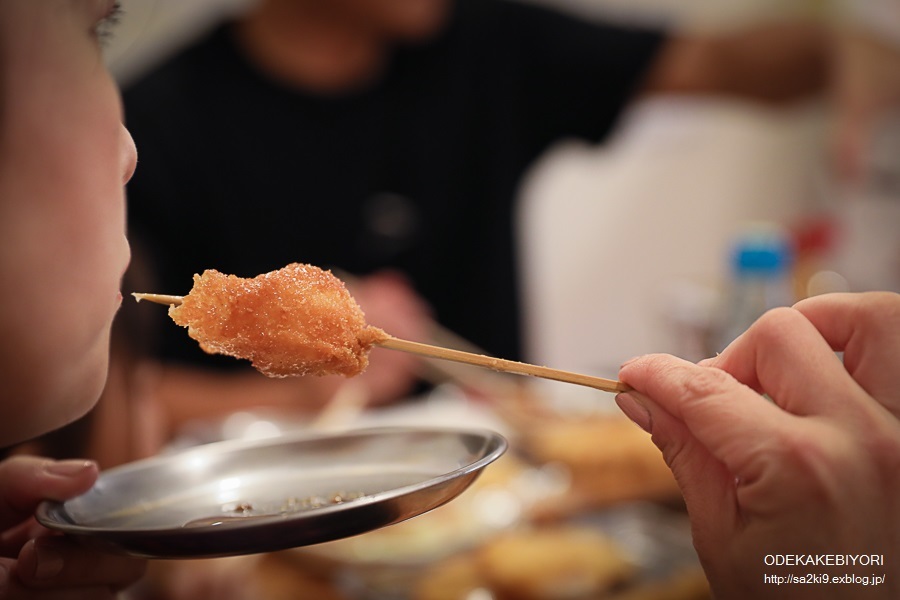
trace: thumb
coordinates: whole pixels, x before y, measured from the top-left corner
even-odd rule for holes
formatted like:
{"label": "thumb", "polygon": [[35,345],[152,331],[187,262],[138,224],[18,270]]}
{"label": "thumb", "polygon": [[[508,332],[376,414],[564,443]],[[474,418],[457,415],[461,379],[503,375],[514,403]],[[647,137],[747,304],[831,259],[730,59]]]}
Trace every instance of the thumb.
{"label": "thumb", "polygon": [[10,458],[0,463],[0,529],[7,529],[18,524],[31,516],[39,503],[44,500],[56,500],[61,501],[78,495],[90,489],[98,477],[99,469],[95,462],[87,460],[73,460],[55,461],[50,459],[26,456]]}

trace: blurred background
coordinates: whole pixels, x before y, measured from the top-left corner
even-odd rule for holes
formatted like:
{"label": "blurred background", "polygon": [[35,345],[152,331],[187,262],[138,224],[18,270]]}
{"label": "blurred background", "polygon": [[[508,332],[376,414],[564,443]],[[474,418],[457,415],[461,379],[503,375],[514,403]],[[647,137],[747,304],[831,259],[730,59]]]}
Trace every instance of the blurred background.
{"label": "blurred background", "polygon": [[[872,140],[872,160],[882,166],[881,184],[846,186],[838,182],[828,155],[834,108],[824,99],[775,108],[722,98],[662,97],[658,95],[632,105],[611,138],[600,146],[574,141],[562,143],[545,154],[522,187],[519,226],[529,360],[564,368],[614,376],[623,359],[656,350],[702,358],[711,351],[694,335],[706,335],[725,310],[726,290],[735,274],[731,253],[741,237],[758,224],[789,229],[783,233],[802,246],[802,279],[813,278],[818,291],[900,289],[900,244],[896,233],[900,218],[896,177],[900,117],[888,113],[879,124],[880,138]],[[225,17],[246,10],[253,0],[124,1],[124,19],[107,50],[108,62],[123,86],[130,83]],[[712,0],[528,0],[590,19],[703,31],[725,31],[773,19],[802,17],[821,18],[830,4],[817,0],[716,2]],[[550,382],[552,394],[581,393]]]}
{"label": "blurred background", "polygon": [[[125,85],[138,76],[153,64],[191,41],[200,31],[216,22],[224,15],[232,15],[243,11],[256,0],[195,0],[189,3],[172,0],[154,0],[147,2],[136,0],[124,0],[122,4],[125,15],[115,39],[110,43],[107,52],[110,66]],[[662,24],[686,28],[719,29],[737,26],[774,17],[819,14],[827,10],[828,3],[823,0],[798,0],[790,2],[738,0],[726,3],[708,0],[524,0],[563,10],[587,19],[613,19],[631,23]]]}
{"label": "blurred background", "polygon": [[[835,108],[826,97],[778,107],[725,98],[656,95],[631,104],[603,145],[564,139],[539,158],[521,186],[515,215],[524,318],[525,359],[534,363],[614,378],[622,361],[645,352],[670,352],[695,361],[718,351],[764,309],[825,291],[900,289],[900,120],[886,113],[868,154],[877,175],[849,186],[837,177],[828,152]],[[156,561],[147,580],[131,593],[137,599],[222,598],[454,599],[463,600],[611,598],[688,600],[708,597],[674,481],[648,436],[618,415],[611,397],[586,388],[548,382],[510,380],[495,374],[454,373],[413,400],[372,408],[360,407],[347,385],[319,413],[305,414],[245,406],[224,415],[166,425],[154,403],[155,369],[134,357],[112,375],[106,398],[85,435],[106,467],[165,449],[224,439],[266,436],[296,430],[325,431],[380,424],[479,425],[500,431],[512,441],[511,451],[456,502],[407,523],[340,542],[268,555],[181,563]],[[123,0],[124,19],[106,51],[109,65],[125,87],[227,16],[247,10],[248,0]],[[581,17],[715,33],[777,18],[825,18],[827,4],[813,0],[532,0]],[[142,336],[138,327],[122,335]]]}

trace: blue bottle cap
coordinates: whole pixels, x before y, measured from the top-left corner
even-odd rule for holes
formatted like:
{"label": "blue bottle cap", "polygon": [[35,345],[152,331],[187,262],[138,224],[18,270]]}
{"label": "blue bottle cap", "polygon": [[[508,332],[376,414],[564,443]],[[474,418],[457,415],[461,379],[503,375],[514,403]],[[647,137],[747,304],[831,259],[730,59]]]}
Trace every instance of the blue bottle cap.
{"label": "blue bottle cap", "polygon": [[789,269],[793,260],[793,249],[788,237],[776,231],[768,231],[766,232],[755,232],[741,238],[735,246],[732,257],[732,264],[736,274],[745,275],[749,274],[758,275],[774,275],[783,273]]}

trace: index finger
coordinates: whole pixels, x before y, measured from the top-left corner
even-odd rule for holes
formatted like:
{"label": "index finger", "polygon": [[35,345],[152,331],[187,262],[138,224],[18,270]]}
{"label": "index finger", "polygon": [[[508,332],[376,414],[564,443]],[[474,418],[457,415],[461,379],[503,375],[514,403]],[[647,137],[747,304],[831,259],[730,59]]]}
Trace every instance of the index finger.
{"label": "index finger", "polygon": [[888,292],[871,292],[862,294],[832,294],[814,297],[800,302],[795,306],[815,327],[834,351],[842,351],[844,366],[852,378],[870,395],[876,399],[896,416],[900,417],[900,334],[900,294]]}
{"label": "index finger", "polygon": [[703,364],[727,371],[739,381],[768,396],[784,410],[797,415],[832,414],[850,414],[858,411],[861,403],[871,402],[843,366],[840,360],[819,332],[803,314],[793,308],[779,308],[767,312],[731,344],[717,357],[703,362]]}

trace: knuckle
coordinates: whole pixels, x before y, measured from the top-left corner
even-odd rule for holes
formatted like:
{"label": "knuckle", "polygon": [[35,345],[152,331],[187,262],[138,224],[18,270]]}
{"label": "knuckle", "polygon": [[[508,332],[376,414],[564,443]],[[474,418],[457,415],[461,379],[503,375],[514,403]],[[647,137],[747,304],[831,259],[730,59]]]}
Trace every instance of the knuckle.
{"label": "knuckle", "polygon": [[689,377],[685,377],[682,382],[683,394],[686,399],[699,398],[703,398],[720,394],[733,384],[734,380],[726,371],[716,368],[711,367],[699,369],[692,373]]}
{"label": "knuckle", "polygon": [[877,292],[869,292],[861,295],[861,303],[860,318],[866,326],[886,330],[896,330],[900,325],[900,293],[879,291]]}
{"label": "knuckle", "polygon": [[777,307],[770,310],[763,314],[752,327],[753,333],[764,346],[766,342],[777,343],[784,339],[797,323],[806,319],[797,310],[789,307]]}

